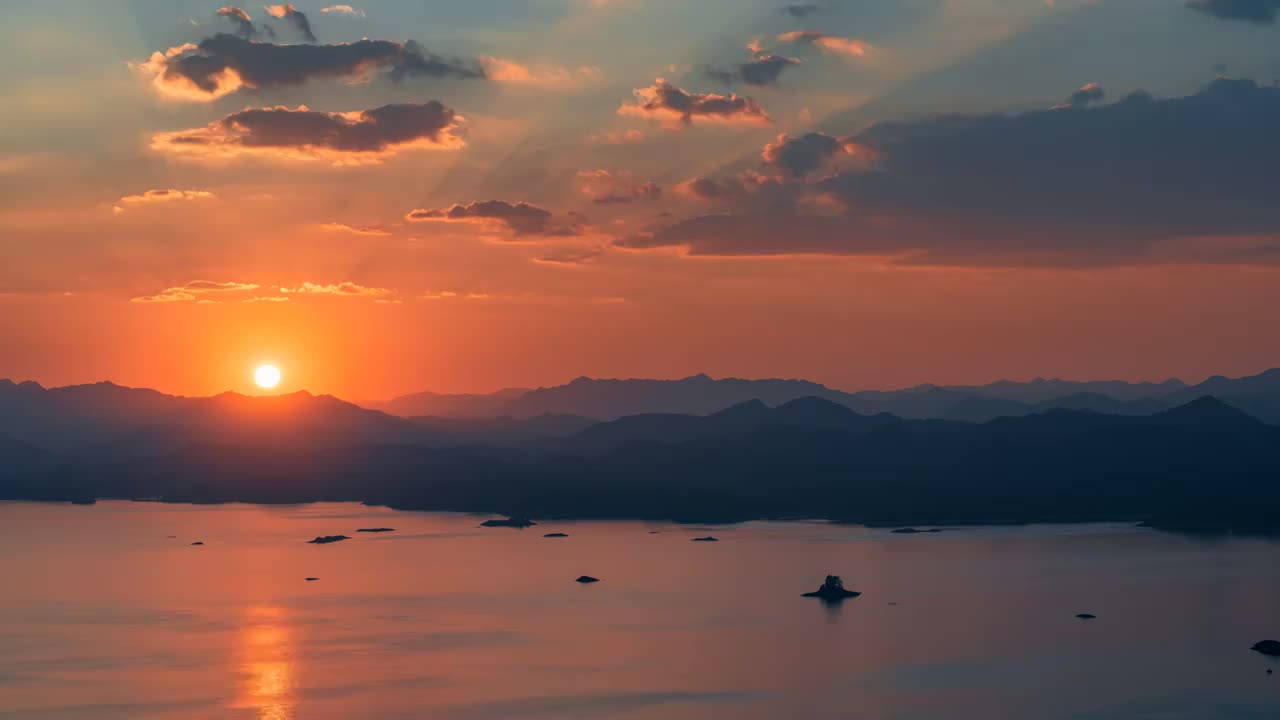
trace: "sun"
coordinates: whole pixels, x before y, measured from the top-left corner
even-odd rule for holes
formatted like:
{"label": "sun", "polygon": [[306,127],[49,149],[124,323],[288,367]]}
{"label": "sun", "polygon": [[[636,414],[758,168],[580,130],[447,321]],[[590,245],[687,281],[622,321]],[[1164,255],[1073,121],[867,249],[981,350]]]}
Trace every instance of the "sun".
{"label": "sun", "polygon": [[262,365],[255,370],[254,379],[257,385],[264,389],[270,389],[276,387],[279,383],[282,377],[279,369],[272,365]]}

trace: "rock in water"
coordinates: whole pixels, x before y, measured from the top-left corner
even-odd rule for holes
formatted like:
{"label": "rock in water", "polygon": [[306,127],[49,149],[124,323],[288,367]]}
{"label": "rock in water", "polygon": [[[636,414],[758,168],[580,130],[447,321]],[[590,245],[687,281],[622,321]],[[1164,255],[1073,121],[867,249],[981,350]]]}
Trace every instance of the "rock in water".
{"label": "rock in water", "polygon": [[1268,656],[1280,656],[1280,641],[1272,640],[1264,640],[1255,644],[1251,649]]}
{"label": "rock in water", "polygon": [[348,536],[342,535],[333,535],[331,536],[318,536],[307,542],[310,544],[326,544],[333,543],[350,539]]}
{"label": "rock in water", "polygon": [[310,582],[316,581],[320,578],[316,577],[307,577],[306,576],[305,581]]}
{"label": "rock in water", "polygon": [[544,534],[543,538],[561,538],[569,536],[565,533],[554,532],[556,533],[552,533]]}
{"label": "rock in water", "polygon": [[1076,618],[1086,620],[1096,619],[1096,615],[1088,613],[1080,613],[1075,616]]}
{"label": "rock in water", "polygon": [[937,533],[942,532],[942,529],[934,528],[926,530],[922,530],[912,527],[893,529],[890,533],[903,534]]}
{"label": "rock in water", "polygon": [[191,543],[190,544],[190,545],[195,546],[202,546],[205,544],[201,541],[196,541]]}
{"label": "rock in water", "polygon": [[357,532],[366,533],[377,533],[394,532],[395,528],[379,527],[373,528],[361,528],[357,530]]}
{"label": "rock in water", "polygon": [[591,576],[583,575],[577,578],[576,582],[584,584],[594,583],[599,582],[599,579]]}
{"label": "rock in water", "polygon": [[830,601],[842,600],[858,596],[862,593],[846,590],[843,585],[843,582],[840,576],[828,575],[825,579],[823,584],[817,591],[802,594],[803,597],[815,597]]}
{"label": "rock in water", "polygon": [[505,519],[492,519],[481,523],[481,527],[504,527],[523,528],[535,525],[537,524],[525,516],[512,516]]}
{"label": "rock in water", "polygon": [[691,541],[698,542],[718,542],[717,538],[709,536],[693,538],[692,537]]}

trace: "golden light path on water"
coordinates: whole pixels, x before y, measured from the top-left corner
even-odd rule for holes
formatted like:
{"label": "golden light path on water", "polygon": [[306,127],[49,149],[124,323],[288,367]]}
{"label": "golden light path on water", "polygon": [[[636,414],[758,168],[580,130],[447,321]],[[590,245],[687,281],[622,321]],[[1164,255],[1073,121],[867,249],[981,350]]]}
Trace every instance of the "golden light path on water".
{"label": "golden light path on water", "polygon": [[300,686],[296,666],[296,651],[292,628],[287,625],[287,612],[284,608],[263,606],[250,609],[240,636],[238,671],[239,680],[234,707],[255,710],[257,720],[295,720],[299,698],[298,690]]}

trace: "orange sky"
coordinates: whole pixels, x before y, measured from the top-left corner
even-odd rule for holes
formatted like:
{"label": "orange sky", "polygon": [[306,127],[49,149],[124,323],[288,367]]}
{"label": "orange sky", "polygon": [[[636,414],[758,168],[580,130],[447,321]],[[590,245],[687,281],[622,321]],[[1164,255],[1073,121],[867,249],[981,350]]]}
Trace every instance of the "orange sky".
{"label": "orange sky", "polygon": [[[1280,162],[1276,89],[1265,84],[1274,63],[1274,26],[1175,5],[1068,0],[1046,3],[831,3],[799,20],[765,0],[696,3],[583,2],[364,3],[351,15],[304,7],[317,40],[249,6],[247,28],[216,12],[221,3],[137,2],[117,6],[85,2],[62,14],[39,3],[14,3],[0,38],[0,279],[0,376],[57,385],[105,380],[188,395],[252,389],[252,369],[270,361],[285,371],[281,386],[369,401],[415,391],[472,392],[596,377],[802,377],[849,390],[1052,376],[1143,380],[1248,374],[1279,364],[1280,220],[1271,194]],[[199,68],[212,61],[229,67],[203,86]],[[343,53],[370,53],[343,67]],[[339,65],[309,66],[320,55]]]}

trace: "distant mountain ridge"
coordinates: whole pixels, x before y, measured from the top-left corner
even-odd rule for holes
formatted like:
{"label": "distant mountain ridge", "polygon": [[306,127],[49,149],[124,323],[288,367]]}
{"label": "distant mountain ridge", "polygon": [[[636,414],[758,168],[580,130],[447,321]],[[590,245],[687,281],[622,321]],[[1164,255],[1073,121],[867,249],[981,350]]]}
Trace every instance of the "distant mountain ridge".
{"label": "distant mountain ridge", "polygon": [[1210,394],[1267,422],[1280,424],[1280,368],[1233,380],[1218,375],[1192,387],[1175,378],[1160,382],[1082,381],[1037,378],[1027,382],[999,381],[985,385],[951,386],[922,385],[893,391],[843,391],[805,380],[715,378],[702,374],[675,380],[577,378],[567,384],[524,391],[512,389],[489,395],[443,396],[464,398],[465,411],[451,411],[450,400],[429,405],[433,412],[420,412],[428,407],[411,401],[422,393],[374,405],[395,414],[452,417],[498,417],[527,418],[545,414],[582,416],[605,422],[632,415],[659,414],[708,415],[754,399],[773,407],[808,396],[825,399],[866,415],[887,413],[910,419],[942,419],[981,423],[1001,416],[1023,416],[1060,407],[1121,415],[1148,415]]}

